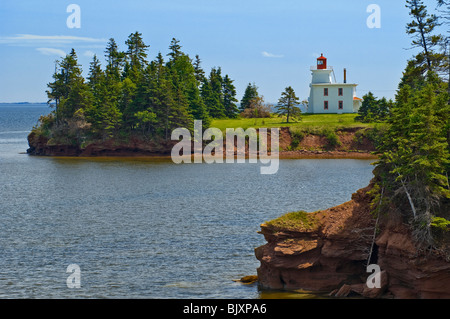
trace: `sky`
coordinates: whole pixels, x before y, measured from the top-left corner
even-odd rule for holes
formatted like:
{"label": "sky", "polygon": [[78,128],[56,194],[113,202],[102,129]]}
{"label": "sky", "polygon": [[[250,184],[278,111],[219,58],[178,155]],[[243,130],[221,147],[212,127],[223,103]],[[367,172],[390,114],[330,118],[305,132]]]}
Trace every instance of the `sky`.
{"label": "sky", "polygon": [[[47,97],[45,92],[54,72],[55,62],[74,48],[86,77],[94,53],[105,66],[104,52],[108,40],[113,37],[119,45],[119,49],[126,50],[125,41],[130,34],[137,31],[142,33],[144,41],[149,46],[148,59],[153,60],[159,52],[166,56],[172,38],[179,39],[183,51],[192,58],[198,54],[207,73],[214,67],[218,67],[233,80],[237,90],[237,99],[241,99],[247,84],[254,83],[267,103],[276,103],[286,87],[291,86],[301,100],[308,98],[311,75],[310,66],[316,65],[316,60],[322,53],[328,60],[328,65],[333,66],[337,81],[343,82],[343,69],[347,68],[347,83],[357,83],[357,94],[360,98],[370,90],[378,97],[393,98],[407,61],[418,51],[409,49],[411,40],[404,30],[410,19],[404,0],[323,0],[319,1],[285,0],[133,0],[126,1],[110,0],[85,1],[81,0],[1,0],[0,5],[0,102],[47,102]],[[435,9],[436,0],[425,1],[430,11]],[[79,7],[79,15],[73,17],[72,3]],[[380,15],[374,16],[378,11],[369,10],[371,4],[377,4]],[[375,26],[367,21],[380,23]]]}

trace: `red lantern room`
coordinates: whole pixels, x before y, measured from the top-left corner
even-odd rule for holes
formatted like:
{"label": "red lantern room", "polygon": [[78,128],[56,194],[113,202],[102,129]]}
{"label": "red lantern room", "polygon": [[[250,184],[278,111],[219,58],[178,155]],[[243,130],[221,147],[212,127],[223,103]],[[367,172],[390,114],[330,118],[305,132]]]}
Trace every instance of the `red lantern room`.
{"label": "red lantern room", "polygon": [[321,58],[320,56],[317,60],[317,69],[327,69],[327,59],[322,55],[324,54],[321,54]]}

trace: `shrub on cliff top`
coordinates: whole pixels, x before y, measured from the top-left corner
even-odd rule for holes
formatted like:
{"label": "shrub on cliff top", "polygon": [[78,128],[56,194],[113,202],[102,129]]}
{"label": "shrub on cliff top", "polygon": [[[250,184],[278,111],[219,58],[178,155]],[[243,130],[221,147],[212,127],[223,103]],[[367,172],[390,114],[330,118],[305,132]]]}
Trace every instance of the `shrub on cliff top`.
{"label": "shrub on cliff top", "polygon": [[299,231],[310,231],[316,228],[318,224],[314,214],[303,211],[296,212],[291,212],[286,214],[271,221],[266,222],[266,225],[271,227],[276,230]]}

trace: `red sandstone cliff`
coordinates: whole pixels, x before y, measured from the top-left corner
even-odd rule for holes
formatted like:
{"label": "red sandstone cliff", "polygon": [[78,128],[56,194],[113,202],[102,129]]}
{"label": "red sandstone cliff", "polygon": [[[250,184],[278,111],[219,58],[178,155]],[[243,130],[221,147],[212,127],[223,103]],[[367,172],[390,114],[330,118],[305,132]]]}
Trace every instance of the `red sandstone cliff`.
{"label": "red sandstone cliff", "polygon": [[[137,136],[131,138],[125,142],[121,142],[117,140],[113,139],[95,142],[84,147],[70,144],[57,144],[51,143],[49,139],[32,131],[28,136],[29,149],[26,152],[31,155],[48,156],[131,156],[170,156],[172,147],[179,141],[166,141],[162,140],[158,142],[149,141]],[[372,153],[375,149],[373,143],[364,137],[359,139],[355,139],[356,133],[362,128],[351,128],[343,129],[338,132],[339,146],[331,148],[327,146],[327,141],[325,137],[312,134],[306,135],[294,151],[291,147],[293,140],[290,131],[288,127],[281,127],[279,136],[280,158],[372,158],[376,157]],[[270,129],[267,136],[270,142]],[[248,154],[248,145],[246,145],[246,154]],[[224,150],[226,147],[226,142],[224,139]]]}
{"label": "red sandstone cliff", "polygon": [[311,214],[316,226],[308,229],[288,230],[269,224],[261,224],[261,232],[268,243],[255,249],[256,258],[262,263],[258,269],[258,280],[262,287],[276,289],[300,289],[317,292],[328,293],[333,296],[347,296],[355,294],[370,298],[390,297],[395,298],[450,298],[450,262],[443,257],[430,253],[419,253],[413,243],[409,228],[398,219],[381,220],[379,225],[382,232],[377,234],[370,264],[378,264],[381,269],[381,289],[367,287],[366,282],[370,273],[366,272],[367,261],[373,240],[375,220],[370,213],[368,187],[353,194],[352,200],[339,206]]}
{"label": "red sandstone cliff", "polygon": [[83,148],[76,145],[56,144],[51,144],[48,139],[33,132],[31,132],[28,136],[29,149],[27,150],[27,154],[43,156],[79,156],[83,157],[94,156],[156,156],[165,155],[170,156],[171,150],[176,141],[172,141],[156,143],[149,141],[145,141],[138,138],[132,138],[125,143],[123,142],[118,142],[112,139],[102,142],[94,143],[90,144]]}

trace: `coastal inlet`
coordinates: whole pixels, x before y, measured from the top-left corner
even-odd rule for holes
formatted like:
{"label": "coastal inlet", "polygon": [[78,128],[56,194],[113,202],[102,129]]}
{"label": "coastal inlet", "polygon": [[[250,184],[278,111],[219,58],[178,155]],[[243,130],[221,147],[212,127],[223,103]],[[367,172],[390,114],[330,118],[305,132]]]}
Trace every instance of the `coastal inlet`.
{"label": "coastal inlet", "polygon": [[[313,211],[329,208],[349,200],[353,192],[367,185],[372,177],[371,160],[342,159],[336,160],[323,159],[281,160],[277,175],[261,175],[259,164],[175,164],[171,161],[140,158],[116,158],[42,157],[23,154],[28,147],[27,136],[39,115],[49,110],[46,105],[0,107],[0,159],[2,172],[0,179],[2,231],[0,235],[0,265],[2,272],[0,279],[0,296],[4,298],[256,298],[268,295],[256,285],[244,285],[233,280],[256,273],[259,264],[253,249],[264,244],[264,237],[257,233],[261,223],[275,218],[286,212],[302,210]],[[81,289],[68,289],[66,268],[71,264],[79,265],[81,272]]]}

